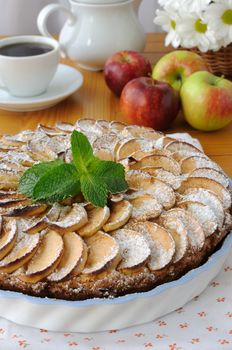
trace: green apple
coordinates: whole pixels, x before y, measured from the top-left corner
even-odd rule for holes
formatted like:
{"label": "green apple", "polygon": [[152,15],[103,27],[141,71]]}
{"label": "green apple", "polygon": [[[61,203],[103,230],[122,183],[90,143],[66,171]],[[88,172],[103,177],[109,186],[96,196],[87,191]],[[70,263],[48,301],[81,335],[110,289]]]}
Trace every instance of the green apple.
{"label": "green apple", "polygon": [[218,130],[229,124],[232,120],[232,82],[226,79],[214,75],[208,72],[200,71],[202,72],[196,72],[186,79],[181,89],[180,94],[184,115],[188,123],[193,127],[199,130],[208,131]]}
{"label": "green apple", "polygon": [[207,67],[203,59],[197,54],[190,51],[184,50],[178,50],[169,53],[163,56],[157,63],[153,68],[152,73],[152,78],[156,80],[163,81],[170,84],[175,90],[179,91],[185,79],[195,72],[198,71],[208,71]]}

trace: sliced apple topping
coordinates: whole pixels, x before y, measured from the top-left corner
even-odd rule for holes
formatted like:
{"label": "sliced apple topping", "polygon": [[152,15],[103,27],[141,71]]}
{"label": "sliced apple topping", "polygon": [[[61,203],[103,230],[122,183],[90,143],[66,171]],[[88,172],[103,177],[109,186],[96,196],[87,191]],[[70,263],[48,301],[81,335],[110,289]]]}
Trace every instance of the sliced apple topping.
{"label": "sliced apple topping", "polygon": [[154,133],[155,135],[156,133],[152,128],[136,125],[126,125],[123,129],[121,133],[124,137],[132,137],[139,138],[143,137],[145,133],[149,132],[149,131]]}
{"label": "sliced apple topping", "polygon": [[126,178],[130,189],[134,190],[139,191],[143,193],[151,194],[165,209],[169,209],[174,206],[175,202],[175,194],[172,188],[164,182],[153,177],[147,174],[140,171],[131,171],[127,173],[127,177]]}
{"label": "sliced apple topping", "polygon": [[9,217],[28,217],[37,216],[43,213],[47,210],[47,205],[45,204],[30,204],[32,205],[24,206],[20,205],[11,210],[4,214],[7,215]]}
{"label": "sliced apple topping", "polygon": [[121,132],[126,126],[128,124],[126,124],[122,122],[117,121],[113,121],[109,123],[109,127],[111,131],[117,134]]}
{"label": "sliced apple topping", "polygon": [[184,152],[192,152],[196,154],[203,154],[201,150],[192,144],[189,143],[184,141],[176,140],[172,140],[171,142],[167,144],[164,148],[167,150],[172,151],[170,152],[175,152],[179,151]]}
{"label": "sliced apple topping", "polygon": [[209,206],[199,202],[191,201],[183,201],[178,203],[179,207],[187,210],[188,211],[198,220],[202,227],[206,237],[207,237],[214,233],[218,226],[217,221],[217,219],[214,213],[210,208]]}
{"label": "sliced apple topping", "polygon": [[133,207],[131,218],[134,219],[144,221],[151,219],[153,219],[159,216],[162,210],[162,206],[160,204],[154,197],[149,194],[139,194],[133,198],[129,199],[129,200]]}
{"label": "sliced apple topping", "polygon": [[156,155],[157,156],[169,156],[172,154],[169,151],[162,149],[153,148],[151,151],[137,151],[131,154],[130,158],[135,161],[139,161],[148,156]]}
{"label": "sliced apple topping", "polygon": [[181,220],[187,232],[190,246],[195,252],[195,250],[199,250],[203,247],[205,240],[205,235],[201,225],[200,224],[195,218],[192,214],[184,209],[179,208],[175,208],[161,214],[160,220],[162,221],[170,218],[171,219],[175,220],[176,219]]}
{"label": "sliced apple topping", "polygon": [[47,220],[48,226],[50,229],[55,230],[60,233],[62,234],[73,231],[76,231],[86,224],[88,220],[87,213],[83,206],[82,206],[78,204],[73,204],[70,210],[70,208],[69,207],[69,212],[64,214],[64,217],[60,216],[58,220],[59,221],[53,221]]}
{"label": "sliced apple topping", "polygon": [[171,217],[167,217],[162,220],[161,219],[162,224],[168,231],[172,236],[175,242],[175,252],[173,258],[173,264],[177,262],[183,258],[187,252],[189,244],[188,239],[187,231],[182,221],[176,218]]}
{"label": "sliced apple topping", "polygon": [[189,157],[199,155],[203,158],[207,159],[208,161],[208,157],[203,153],[199,153],[199,154],[193,151],[184,150],[181,150],[173,152],[171,156],[172,156],[172,158],[179,162],[180,162],[184,159]]}
{"label": "sliced apple topping", "polygon": [[0,169],[0,182],[12,182],[16,183],[19,182],[20,178],[22,174],[21,173],[17,171],[4,169]]}
{"label": "sliced apple topping", "polygon": [[83,240],[75,232],[69,232],[63,236],[64,246],[64,251],[60,262],[57,267],[47,278],[50,281],[55,282],[60,281],[72,276],[80,274],[84,267],[87,259],[87,247]]}
{"label": "sliced apple topping", "polygon": [[88,220],[87,224],[81,227],[78,231],[79,234],[83,237],[87,237],[91,236],[102,228],[104,224],[108,221],[110,215],[110,211],[108,207],[106,206],[103,208],[94,208],[90,210],[87,212],[88,216]]}
{"label": "sliced apple topping", "polygon": [[216,163],[211,160],[201,156],[195,155],[196,156],[191,156],[183,159],[180,164],[181,164],[181,169],[183,173],[189,173],[196,169],[203,168],[207,167],[212,169],[219,170],[221,169]]}
{"label": "sliced apple topping", "polygon": [[26,150],[18,150],[18,149],[14,151],[10,151],[3,156],[2,158],[2,162],[6,163],[7,162],[16,164],[14,163],[16,163],[19,165],[26,166],[24,167],[29,167],[33,165],[35,161],[30,157],[31,156],[24,151]]}
{"label": "sliced apple topping", "polygon": [[212,192],[208,190],[201,188],[192,188],[187,191],[181,198],[182,201],[194,201],[199,202],[205,205],[208,205],[214,213],[217,219],[218,226],[221,228],[223,225],[225,215],[223,207],[221,202],[217,196]]}
{"label": "sliced apple topping", "polygon": [[118,137],[114,134],[103,134],[102,136],[97,138],[93,143],[94,154],[100,158],[100,159],[107,160],[114,160],[114,149],[116,144],[118,140]]}
{"label": "sliced apple topping", "polygon": [[28,142],[27,147],[29,153],[32,158],[38,161],[43,161],[52,160],[56,159],[57,154],[52,150],[51,150],[49,146],[50,138],[46,135],[42,136],[44,137],[36,138]]}
{"label": "sliced apple topping", "polygon": [[38,233],[37,235],[29,236],[24,234],[26,233],[21,232],[18,236],[17,240],[13,248],[8,255],[4,257],[4,259],[0,261],[0,272],[9,273],[11,273],[16,270],[23,266],[29,261],[30,261],[35,253],[39,246],[40,239]]}
{"label": "sliced apple topping", "polygon": [[192,171],[189,175],[191,177],[205,177],[213,180],[216,181],[226,188],[229,187],[229,179],[220,171],[210,168],[205,167],[205,168],[196,169]]}
{"label": "sliced apple topping", "polygon": [[184,193],[189,189],[192,188],[203,188],[209,190],[213,192],[218,196],[222,203],[224,209],[226,209],[230,208],[231,204],[231,195],[229,191],[219,183],[211,179],[203,177],[188,177],[188,179],[184,180],[181,185],[177,192]]}
{"label": "sliced apple topping", "polygon": [[141,171],[147,172],[150,175],[164,182],[170,186],[175,190],[179,188],[183,179],[183,175],[174,175],[173,173],[163,169],[164,168],[148,167],[143,167],[145,168],[141,168]]}
{"label": "sliced apple topping", "polygon": [[0,259],[4,258],[13,248],[13,247],[15,244],[17,236],[17,227],[16,220],[14,219],[4,219],[4,222],[2,227],[2,231],[0,237]]}
{"label": "sliced apple topping", "polygon": [[74,129],[74,125],[70,123],[66,122],[60,122],[56,123],[56,129],[63,131],[66,133],[71,133]]}
{"label": "sliced apple topping", "polygon": [[137,270],[144,266],[148,261],[150,257],[151,251],[148,244],[146,240],[142,234],[136,231],[127,229],[120,229],[114,232],[113,236],[117,241],[120,248],[120,252],[122,259],[117,269],[124,273],[129,273]]}
{"label": "sliced apple topping", "polygon": [[87,133],[91,132],[92,133],[96,133],[100,135],[102,134],[102,130],[96,126],[96,120],[87,118],[83,118],[81,119],[80,119],[76,122],[75,127],[76,127],[83,131]]}
{"label": "sliced apple topping", "polygon": [[170,157],[159,155],[150,155],[143,158],[137,162],[131,165],[130,168],[134,170],[138,170],[145,167],[152,167],[163,168],[163,169],[172,173],[175,175],[180,175],[181,171],[179,163]]}
{"label": "sliced apple topping", "polygon": [[116,152],[116,160],[120,160],[128,157],[132,155],[134,152],[139,151],[144,151],[148,152],[152,150],[153,148],[152,142],[148,141],[143,138],[134,138],[130,139],[127,139],[122,142],[118,148]]}
{"label": "sliced apple topping", "polygon": [[58,233],[54,231],[49,231],[43,235],[40,245],[35,254],[29,262],[26,269],[25,273],[17,276],[20,279],[25,282],[31,283],[35,283],[45,278],[53,272],[59,263],[61,259],[63,252],[63,248],[64,246],[62,237]]}
{"label": "sliced apple topping", "polygon": [[130,202],[126,200],[121,200],[123,201],[111,203],[113,204],[112,205],[110,209],[110,215],[108,220],[103,227],[104,231],[107,232],[115,230],[123,226],[130,218],[131,217],[133,208],[131,203]]}
{"label": "sliced apple topping", "polygon": [[82,272],[85,275],[91,276],[100,274],[113,269],[117,266],[121,259],[118,242],[111,236],[103,232],[99,231],[94,235],[86,239],[87,246],[89,251],[87,261],[85,267]]}
{"label": "sliced apple topping", "polygon": [[140,232],[146,239],[151,251],[151,256],[148,262],[148,266],[151,271],[156,271],[161,269],[168,265],[171,262],[175,252],[175,243],[172,237],[168,231],[164,228],[160,226],[155,223],[146,221],[148,222],[138,222],[132,223],[131,228],[133,230]]}
{"label": "sliced apple topping", "polygon": [[37,130],[40,132],[42,132],[48,136],[55,136],[64,135],[67,133],[65,132],[64,131],[57,128],[50,127],[40,124],[39,123]]}

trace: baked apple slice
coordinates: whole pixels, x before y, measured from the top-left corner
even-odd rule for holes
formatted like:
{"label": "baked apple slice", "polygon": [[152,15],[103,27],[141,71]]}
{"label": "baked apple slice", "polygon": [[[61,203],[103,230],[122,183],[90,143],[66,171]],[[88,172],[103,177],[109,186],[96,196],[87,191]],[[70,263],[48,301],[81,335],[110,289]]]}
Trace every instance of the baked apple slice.
{"label": "baked apple slice", "polygon": [[161,214],[160,220],[162,221],[168,219],[176,220],[181,220],[187,232],[190,248],[194,251],[202,250],[200,249],[204,246],[205,239],[205,235],[202,227],[200,224],[191,213],[184,209],[179,208],[175,208]]}
{"label": "baked apple slice", "polygon": [[146,265],[150,257],[151,251],[147,242],[143,235],[137,231],[132,230],[128,229],[119,229],[113,233],[113,236],[118,243],[120,248],[120,252],[122,259],[117,269],[122,272],[127,274],[128,273],[134,272],[138,270],[142,267]]}
{"label": "baked apple slice", "polygon": [[19,234],[18,238],[13,248],[8,255],[4,257],[4,259],[0,261],[0,272],[9,273],[11,273],[24,265],[29,261],[30,261],[35,253],[39,246],[40,239],[38,233],[37,235],[29,236],[24,233],[20,233],[22,234]]}
{"label": "baked apple slice", "polygon": [[176,197],[175,199],[175,194],[172,188],[164,182],[153,177],[148,174],[138,170],[134,170],[127,173],[126,179],[128,183],[130,189],[141,192],[142,193],[146,193],[152,195],[165,209],[169,209],[173,207],[175,203]]}
{"label": "baked apple slice", "polygon": [[219,183],[226,188],[230,187],[229,186],[229,180],[222,172],[215,169],[204,167],[205,168],[201,168],[193,170],[189,175],[191,177],[205,177],[213,180]]}
{"label": "baked apple slice", "polygon": [[105,272],[109,272],[117,266],[121,259],[118,242],[112,237],[108,234],[101,231],[99,231],[90,237],[85,240],[87,244],[88,248],[88,256],[87,261],[85,267],[82,272],[86,276],[92,276],[101,274]]}
{"label": "baked apple slice", "polygon": [[208,178],[202,177],[188,177],[187,179],[183,181],[180,187],[178,190],[179,193],[184,193],[191,188],[203,188],[213,192],[214,193],[218,196],[222,203],[224,209],[227,209],[231,207],[231,195],[229,191],[219,183],[214,180]]}
{"label": "baked apple slice", "polygon": [[222,228],[225,216],[224,210],[221,202],[217,196],[212,192],[208,190],[201,188],[196,189],[192,188],[187,191],[182,197],[181,195],[181,201],[192,201],[199,202],[210,207],[217,219],[217,221],[219,228]]}
{"label": "baked apple slice", "polygon": [[136,163],[133,164],[129,167],[134,170],[140,170],[141,168],[148,167],[152,167],[163,168],[163,169],[172,173],[175,175],[180,175],[181,171],[181,169],[179,163],[173,159],[173,158],[162,155],[157,155],[153,154],[155,155],[150,155],[143,158]]}
{"label": "baked apple slice", "polygon": [[98,208],[96,207],[88,211],[87,210],[88,218],[88,222],[78,230],[78,233],[83,237],[89,237],[91,236],[102,228],[104,224],[108,221],[110,215],[110,211],[108,207],[106,206],[103,208]]}
{"label": "baked apple slice", "polygon": [[64,245],[62,237],[56,232],[51,230],[44,234],[41,240],[40,245],[35,254],[29,262],[26,269],[25,274],[21,274],[17,276],[20,279],[25,282],[32,283],[36,283],[41,280],[45,278],[53,272],[59,263],[61,259],[63,253],[63,249]]}
{"label": "baked apple slice", "polygon": [[148,266],[151,271],[156,271],[161,269],[168,265],[172,261],[175,251],[175,243],[170,233],[164,228],[160,226],[155,223],[146,221],[148,222],[135,222],[130,225],[131,229],[139,232],[143,235],[147,242],[151,251],[150,259],[148,262]]}
{"label": "baked apple slice", "polygon": [[1,225],[2,227],[0,238],[0,260],[4,258],[13,248],[15,244],[17,236],[17,224],[15,219],[4,219],[3,225]]}
{"label": "baked apple slice", "polygon": [[107,232],[115,230],[119,228],[125,224],[130,218],[132,213],[132,209],[133,209],[132,205],[129,201],[125,200],[121,200],[123,201],[111,203],[113,204],[112,205],[110,209],[110,215],[108,221],[104,224],[103,228],[105,232]]}
{"label": "baked apple slice", "polygon": [[152,195],[148,194],[135,194],[135,197],[128,199],[132,205],[133,207],[131,218],[134,219],[141,221],[145,221],[147,220],[154,219],[159,216],[162,210],[162,206],[160,204]]}
{"label": "baked apple slice", "polygon": [[196,154],[203,154],[201,150],[192,144],[189,143],[184,141],[177,140],[173,140],[164,147],[167,150],[171,151],[172,153],[180,151],[187,152],[192,152]]}
{"label": "baked apple slice", "polygon": [[201,225],[205,234],[206,238],[207,237],[214,233],[218,227],[217,219],[214,213],[209,206],[199,202],[195,201],[190,201],[186,200],[178,203],[178,207],[185,209],[191,213],[198,221]]}
{"label": "baked apple slice", "polygon": [[87,212],[86,211],[83,206],[75,203],[76,204],[73,204],[69,212],[64,214],[64,217],[60,216],[58,220],[59,221],[53,221],[47,220],[48,226],[49,228],[58,232],[62,234],[69,232],[76,231],[78,230],[88,222]]}
{"label": "baked apple slice", "polygon": [[172,236],[175,242],[175,251],[172,262],[175,263],[179,261],[186,255],[189,245],[187,231],[182,221],[176,218],[175,219],[171,217],[167,217],[162,220],[160,220],[162,224],[168,231]]}
{"label": "baked apple slice", "polygon": [[196,169],[202,168],[206,168],[205,167],[213,169],[218,170],[220,171],[221,169],[216,163],[211,160],[204,157],[198,155],[194,155],[194,156],[187,157],[181,160],[180,164],[181,166],[182,173],[189,173]]}
{"label": "baked apple slice", "polygon": [[135,152],[138,151],[151,151],[153,147],[152,142],[146,140],[142,138],[130,138],[129,140],[127,139],[122,141],[116,152],[116,160],[121,160],[130,156]]}
{"label": "baked apple slice", "polygon": [[74,232],[67,232],[63,237],[64,245],[64,249],[62,257],[59,264],[55,270],[47,277],[47,280],[54,282],[58,282],[72,276],[80,274],[84,267],[87,259],[87,247],[86,245],[79,235]]}

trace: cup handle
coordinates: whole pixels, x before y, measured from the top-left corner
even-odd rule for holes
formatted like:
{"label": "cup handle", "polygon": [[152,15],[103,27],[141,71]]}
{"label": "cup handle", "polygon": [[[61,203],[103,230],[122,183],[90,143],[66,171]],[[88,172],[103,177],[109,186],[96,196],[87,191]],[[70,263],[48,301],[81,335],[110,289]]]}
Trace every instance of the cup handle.
{"label": "cup handle", "polygon": [[[68,24],[73,26],[76,21],[76,18],[72,12],[67,8],[66,7],[59,4],[50,4],[46,6],[40,11],[40,12],[37,19],[37,25],[38,29],[43,36],[45,36],[52,37],[47,28],[47,22],[48,18],[52,12],[59,10],[63,12],[67,15],[68,19]],[[61,47],[61,55],[64,59],[67,55],[64,49],[64,48]]]}

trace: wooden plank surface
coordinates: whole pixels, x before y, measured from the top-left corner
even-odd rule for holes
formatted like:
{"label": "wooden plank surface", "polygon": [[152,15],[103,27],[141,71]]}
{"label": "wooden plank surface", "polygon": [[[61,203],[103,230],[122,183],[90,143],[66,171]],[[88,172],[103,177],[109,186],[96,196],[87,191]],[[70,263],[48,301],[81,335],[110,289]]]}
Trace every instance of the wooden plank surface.
{"label": "wooden plank surface", "polygon": [[[110,120],[119,120],[123,121],[123,117],[120,111],[118,98],[111,93],[105,84],[102,72],[91,72],[79,69],[84,76],[84,83],[80,90],[62,102],[55,106],[45,110],[34,112],[30,112],[20,113],[4,111],[0,109],[0,133],[15,133],[21,130],[35,128],[38,123],[49,125],[53,125],[58,121],[62,121],[75,122],[78,118],[85,117],[98,118]],[[220,131],[209,133],[200,132],[189,127],[180,112],[180,114],[171,128],[166,132],[187,132],[199,139],[203,146],[206,153],[222,166],[227,173],[232,177],[232,168],[231,164],[232,158],[232,124]],[[170,51],[172,48],[165,48],[163,43],[164,41],[164,35],[160,33],[147,35],[147,41],[144,53],[150,60],[153,66],[162,55]],[[67,59],[62,62],[75,67],[75,63]]]}

